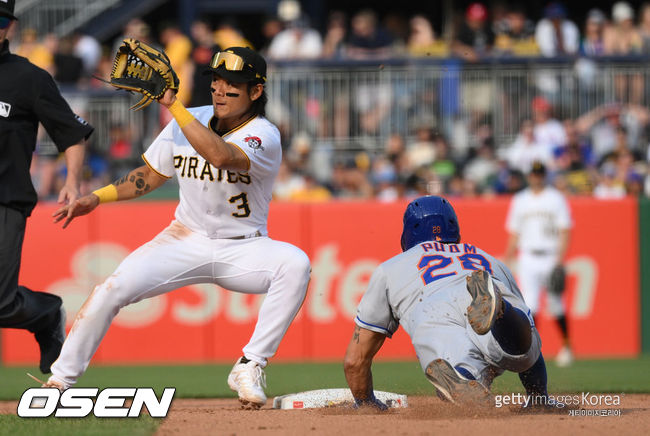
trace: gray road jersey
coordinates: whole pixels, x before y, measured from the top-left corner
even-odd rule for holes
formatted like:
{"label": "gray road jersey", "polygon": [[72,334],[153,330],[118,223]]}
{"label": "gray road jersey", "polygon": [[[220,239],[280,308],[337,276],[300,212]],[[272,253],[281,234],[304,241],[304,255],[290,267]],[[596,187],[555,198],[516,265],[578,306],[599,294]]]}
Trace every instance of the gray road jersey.
{"label": "gray road jersey", "polygon": [[[502,294],[512,305],[527,313],[528,309],[511,273],[503,263],[484,251],[470,244],[446,244],[434,242],[427,242],[415,246],[409,250],[396,256],[381,264],[372,275],[367,290],[362,298],[357,310],[356,324],[363,328],[391,336],[401,324],[412,338],[418,323],[411,322],[409,315],[419,304],[426,303],[428,298],[440,290],[452,287],[461,287],[466,292],[466,277],[478,269],[484,269],[503,285]],[[458,322],[465,322],[459,318]]]}

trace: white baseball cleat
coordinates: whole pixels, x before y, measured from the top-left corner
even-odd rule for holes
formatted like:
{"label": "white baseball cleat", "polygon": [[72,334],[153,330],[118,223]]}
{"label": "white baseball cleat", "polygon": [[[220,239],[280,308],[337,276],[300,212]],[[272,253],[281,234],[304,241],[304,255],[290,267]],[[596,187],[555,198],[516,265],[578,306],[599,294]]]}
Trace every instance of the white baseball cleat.
{"label": "white baseball cleat", "polygon": [[[41,383],[41,388],[57,388],[62,394],[69,386],[59,382],[55,381],[50,378],[47,382],[43,382],[34,376],[29,373],[26,373],[29,377],[38,382]],[[33,397],[30,407],[35,408],[44,408],[46,404],[46,397]]]}
{"label": "white baseball cleat", "polygon": [[246,363],[242,363],[240,358],[233,367],[228,377],[228,384],[230,389],[238,393],[240,403],[243,409],[258,409],[266,403],[267,398],[263,389],[266,385],[265,374],[262,368],[257,362],[249,361]]}
{"label": "white baseball cleat", "polygon": [[561,349],[556,357],[556,365],[559,367],[566,367],[570,366],[573,362],[573,355],[569,347],[565,345]]}

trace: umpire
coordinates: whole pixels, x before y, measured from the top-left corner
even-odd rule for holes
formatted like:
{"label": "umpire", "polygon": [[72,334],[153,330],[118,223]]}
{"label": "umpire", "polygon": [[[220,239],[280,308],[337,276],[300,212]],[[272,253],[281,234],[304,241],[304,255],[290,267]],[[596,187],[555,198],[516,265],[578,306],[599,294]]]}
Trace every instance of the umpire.
{"label": "umpire", "polygon": [[52,77],[45,71],[37,67],[24,58],[10,53],[7,35],[16,18],[14,14],[15,0],[0,0],[0,222],[0,327],[25,329],[35,334],[40,350],[40,371],[49,374],[51,365],[58,357],[65,335],[65,316],[61,298],[55,295],[31,290],[18,284],[21,254],[26,222],[37,202],[37,196],[30,177],[30,165],[36,144],[38,124],[42,123],[60,151],[65,153],[67,172],[65,183],[59,194],[59,203],[72,203],[78,198],[81,172],[85,152],[84,141],[93,133],[93,128],[81,118],[74,114],[60,93]]}

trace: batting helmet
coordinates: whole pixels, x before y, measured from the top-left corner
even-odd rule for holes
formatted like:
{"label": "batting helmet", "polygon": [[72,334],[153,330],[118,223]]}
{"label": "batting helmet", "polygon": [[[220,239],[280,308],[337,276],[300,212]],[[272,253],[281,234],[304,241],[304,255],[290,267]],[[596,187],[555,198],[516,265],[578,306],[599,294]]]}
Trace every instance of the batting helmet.
{"label": "batting helmet", "polygon": [[415,199],[407,207],[403,219],[403,230],[401,238],[401,245],[403,252],[422,242],[429,241],[434,241],[450,243],[456,243],[460,241],[459,223],[455,212],[451,204],[446,199],[436,196],[426,196]]}

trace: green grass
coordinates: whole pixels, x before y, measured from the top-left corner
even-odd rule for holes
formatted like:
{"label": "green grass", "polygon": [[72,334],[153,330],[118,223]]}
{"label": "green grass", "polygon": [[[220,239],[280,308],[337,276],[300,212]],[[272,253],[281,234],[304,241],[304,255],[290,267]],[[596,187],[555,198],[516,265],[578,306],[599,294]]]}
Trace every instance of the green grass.
{"label": "green grass", "polygon": [[[231,364],[223,365],[131,366],[91,366],[87,372],[79,381],[78,387],[153,387],[159,395],[165,387],[177,387],[175,398],[234,397],[233,393],[227,388],[226,379],[231,368]],[[617,393],[650,393],[650,355],[644,355],[637,359],[615,360],[580,360],[568,368],[558,368],[551,362],[547,363],[550,393],[606,392]],[[138,419],[99,419],[92,417],[81,419],[23,419],[16,416],[0,415],[0,433],[16,435],[109,435],[115,434],[148,435],[153,433],[161,421],[145,416]],[[277,363],[267,366],[267,395],[271,397],[287,393],[323,388],[346,387],[341,363]],[[424,376],[417,361],[404,362],[378,362],[373,365],[375,389],[415,395],[429,395],[433,393],[433,389]],[[37,385],[25,373],[39,374],[34,367],[0,367],[0,400],[17,400],[26,389]],[[507,373],[495,380],[493,387],[493,393],[523,392],[516,374]]]}
{"label": "green grass", "polygon": [[[166,387],[177,387],[176,398],[235,397],[225,382],[232,365],[216,365],[141,366],[91,366],[76,386],[83,387],[152,387],[159,393]],[[551,362],[547,362],[550,392],[650,392],[650,355],[644,355],[637,359],[578,360],[570,368],[558,368]],[[311,363],[275,363],[266,367],[268,396],[314,389],[346,386],[341,363]],[[429,394],[432,389],[416,361],[403,362],[376,362],[373,366],[375,388],[409,394]],[[17,400],[24,390],[38,385],[26,376],[25,372],[40,375],[34,367],[0,367],[0,400]],[[521,388],[517,374],[507,373],[495,380],[493,389],[496,393],[519,392]]]}
{"label": "green grass", "polygon": [[147,416],[136,419],[104,419],[91,416],[86,418],[48,418],[24,419],[17,416],[7,415],[0,415],[0,433],[4,435],[24,435],[35,436],[39,435],[56,436],[68,436],[72,435],[79,436],[85,435],[102,436],[126,435],[133,436],[147,436],[153,434],[161,421]]}

